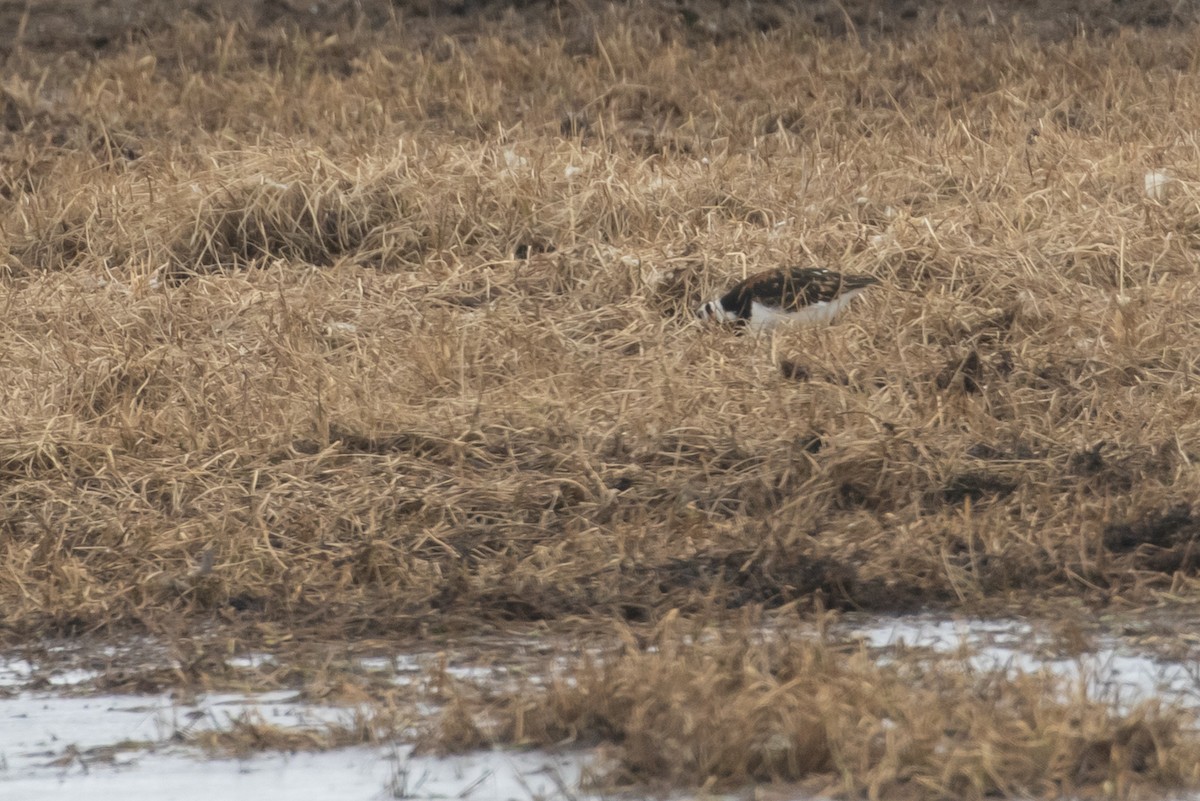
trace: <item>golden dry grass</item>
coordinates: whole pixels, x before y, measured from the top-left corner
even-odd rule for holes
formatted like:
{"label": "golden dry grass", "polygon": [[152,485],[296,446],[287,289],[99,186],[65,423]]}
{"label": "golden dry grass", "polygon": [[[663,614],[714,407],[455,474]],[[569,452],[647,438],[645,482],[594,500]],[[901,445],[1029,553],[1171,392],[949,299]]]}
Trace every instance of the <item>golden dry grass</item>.
{"label": "golden dry grass", "polygon": [[347,722],[302,727],[277,725],[264,719],[261,714],[245,712],[214,722],[216,726],[193,732],[182,729],[175,737],[216,755],[243,758],[266,751],[280,751],[294,753],[300,751],[322,751],[380,742],[380,728],[386,728],[390,737],[392,726],[359,714]]}
{"label": "golden dry grass", "polygon": [[931,663],[901,659],[881,665],[870,654],[814,640],[770,639],[744,629],[699,635],[668,625],[649,640],[620,654],[578,660],[550,681],[495,694],[461,686],[428,735],[428,741],[448,750],[475,749],[491,743],[546,747],[601,743],[610,745],[607,774],[596,777],[605,785],[654,782],[721,789],[763,782],[782,786],[777,797],[924,798],[973,799],[988,797],[1129,797],[1130,793],[1196,783],[1197,743],[1189,733],[1191,717],[1148,703],[1120,715],[1048,673],[1004,678],[967,669],[957,659]]}
{"label": "golden dry grass", "polygon": [[[398,30],[326,40],[189,24],[53,78],[31,57],[6,84],[5,300],[3,453],[6,551],[0,585],[7,626],[87,628],[143,621],[170,610],[393,631],[472,618],[548,619],[594,614],[651,618],[659,609],[785,602],[820,592],[831,603],[886,609],[1039,590],[1103,595],[1176,586],[1192,571],[1195,413],[1195,99],[1186,31],[1043,44],[1011,31],[941,28],[907,41],[860,44],[787,31],[696,48],[641,26],[636,10],[597,18],[594,54],[568,54],[554,37],[527,43],[516,30],[419,49]],[[800,259],[874,273],[888,284],[833,327],[760,342],[690,325],[689,307],[746,270]],[[1146,197],[1144,174],[1171,170],[1163,201]],[[565,118],[584,133],[561,135]]]}
{"label": "golden dry grass", "polygon": [[[693,21],[651,3],[601,9],[581,3],[556,16],[514,11],[473,32],[433,38],[401,21],[327,35],[189,19],[91,58],[17,50],[0,87],[0,626],[9,639],[86,630],[202,635],[217,626],[267,646],[288,639],[472,630],[498,622],[658,621],[670,609],[702,621],[757,605],[888,610],[1027,606],[1039,598],[1081,596],[1090,604],[1194,597],[1200,510],[1200,90],[1192,29],[1124,30],[1111,37],[1038,38],[1020,26],[942,24],[896,36],[821,37],[799,16],[697,36]],[[842,726],[844,709],[806,706],[823,682],[877,683],[907,710],[933,703],[882,667],[811,665],[821,650],[634,657],[580,676],[614,688],[613,703],[641,704],[648,674],[733,710],[760,709],[761,695]],[[878,276],[884,282],[830,328],[788,331],[771,340],[694,324],[690,309],[742,274],[767,266],[811,262]],[[994,744],[1014,745],[1013,763],[967,773],[970,793],[1040,791],[1067,775],[1086,746],[1123,726],[1106,716],[1080,729],[1046,729],[1064,702],[1046,700],[1046,688],[1004,690]],[[627,765],[630,774],[798,778],[787,763],[645,753],[656,765]],[[847,793],[891,786],[865,735],[821,763],[847,773]],[[501,740],[554,740],[563,734],[535,710]],[[1033,752],[1068,753],[1066,774],[1029,773]],[[709,662],[750,667],[766,682],[712,678]],[[604,723],[627,739],[680,720]],[[970,689],[937,683],[928,691],[941,699]],[[1159,170],[1171,180],[1148,194],[1146,176]],[[925,771],[919,784],[962,789]],[[570,686],[542,701],[573,704]]]}
{"label": "golden dry grass", "polygon": [[[1196,400],[1196,91],[1186,30],[1045,43],[1013,29],[941,27],[902,40],[821,39],[798,26],[702,46],[648,23],[641,7],[593,14],[593,50],[567,53],[562,38],[512,21],[475,38],[416,43],[399,27],[327,37],[190,22],[87,64],[16,55],[4,92],[3,309],[3,605],[6,627],[22,631],[144,625],[180,613],[369,632],[595,614],[649,620],[662,610],[774,605],[819,594],[827,604],[875,608],[996,600],[1027,591],[1108,596],[1191,587]],[[749,269],[807,260],[880,276],[886,284],[834,326],[758,341],[692,325],[690,307]],[[1170,171],[1161,200],[1145,194],[1148,170]]]}

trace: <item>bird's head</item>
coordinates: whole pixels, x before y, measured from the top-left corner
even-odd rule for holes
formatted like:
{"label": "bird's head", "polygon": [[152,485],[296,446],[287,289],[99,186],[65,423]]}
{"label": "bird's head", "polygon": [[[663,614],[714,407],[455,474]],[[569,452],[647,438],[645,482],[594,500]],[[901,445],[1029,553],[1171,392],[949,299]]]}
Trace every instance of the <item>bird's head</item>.
{"label": "bird's head", "polygon": [[698,319],[705,321],[711,320],[719,322],[725,322],[734,318],[735,316],[726,311],[719,299],[716,299],[705,303],[698,307],[695,313]]}

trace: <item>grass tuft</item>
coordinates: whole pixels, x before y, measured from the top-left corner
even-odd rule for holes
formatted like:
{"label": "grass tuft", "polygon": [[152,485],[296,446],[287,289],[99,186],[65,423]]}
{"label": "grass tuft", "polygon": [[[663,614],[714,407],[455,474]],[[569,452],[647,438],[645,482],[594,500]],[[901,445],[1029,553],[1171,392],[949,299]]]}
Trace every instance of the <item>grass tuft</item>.
{"label": "grass tuft", "polygon": [[475,704],[476,714],[464,720],[464,699],[451,706],[431,734],[444,750],[475,749],[482,743],[478,720],[487,720],[485,741],[513,746],[560,747],[567,744],[607,744],[615,766],[605,782],[632,782],[727,788],[754,782],[799,783],[808,791],[847,797],[914,797],[961,798],[1054,796],[1101,791],[1123,795],[1133,784],[1170,786],[1191,781],[1197,752],[1186,733],[1186,716],[1150,704],[1120,715],[1103,703],[1078,700],[1053,676],[976,673],[954,659],[932,664],[903,659],[882,665],[863,652],[849,653],[817,642],[771,641],[730,633],[698,641],[669,632],[644,650],[632,649],[610,657],[576,659],[545,687],[524,687]]}

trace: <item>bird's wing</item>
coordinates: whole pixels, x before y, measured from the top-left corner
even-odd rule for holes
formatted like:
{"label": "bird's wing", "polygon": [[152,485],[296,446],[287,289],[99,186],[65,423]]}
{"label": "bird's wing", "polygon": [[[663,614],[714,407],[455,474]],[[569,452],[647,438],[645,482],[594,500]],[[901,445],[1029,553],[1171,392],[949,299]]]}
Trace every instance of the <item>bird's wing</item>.
{"label": "bird's wing", "polygon": [[845,292],[871,285],[878,282],[870,276],[847,275],[821,268],[789,268],[769,272],[754,277],[754,300],[789,311],[797,311],[816,304],[835,300]]}
{"label": "bird's wing", "polygon": [[748,317],[751,305],[755,301],[785,311],[798,311],[819,303],[833,301],[844,293],[879,283],[878,279],[867,275],[847,275],[821,268],[792,267],[764,271],[751,276],[736,285],[723,297],[722,302],[725,307],[736,312],[743,318]]}

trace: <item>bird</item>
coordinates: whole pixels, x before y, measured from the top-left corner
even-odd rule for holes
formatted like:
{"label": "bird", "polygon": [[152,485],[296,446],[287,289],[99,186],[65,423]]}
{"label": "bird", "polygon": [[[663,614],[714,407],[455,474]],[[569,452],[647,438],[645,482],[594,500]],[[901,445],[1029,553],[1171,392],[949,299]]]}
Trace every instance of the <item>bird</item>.
{"label": "bird", "polygon": [[828,323],[858,295],[869,287],[881,283],[876,277],[860,274],[844,274],[824,268],[802,267],[782,267],[759,272],[737,283],[721,296],[702,305],[695,311],[699,319],[732,323],[756,333],[768,331],[782,324],[818,325]]}

